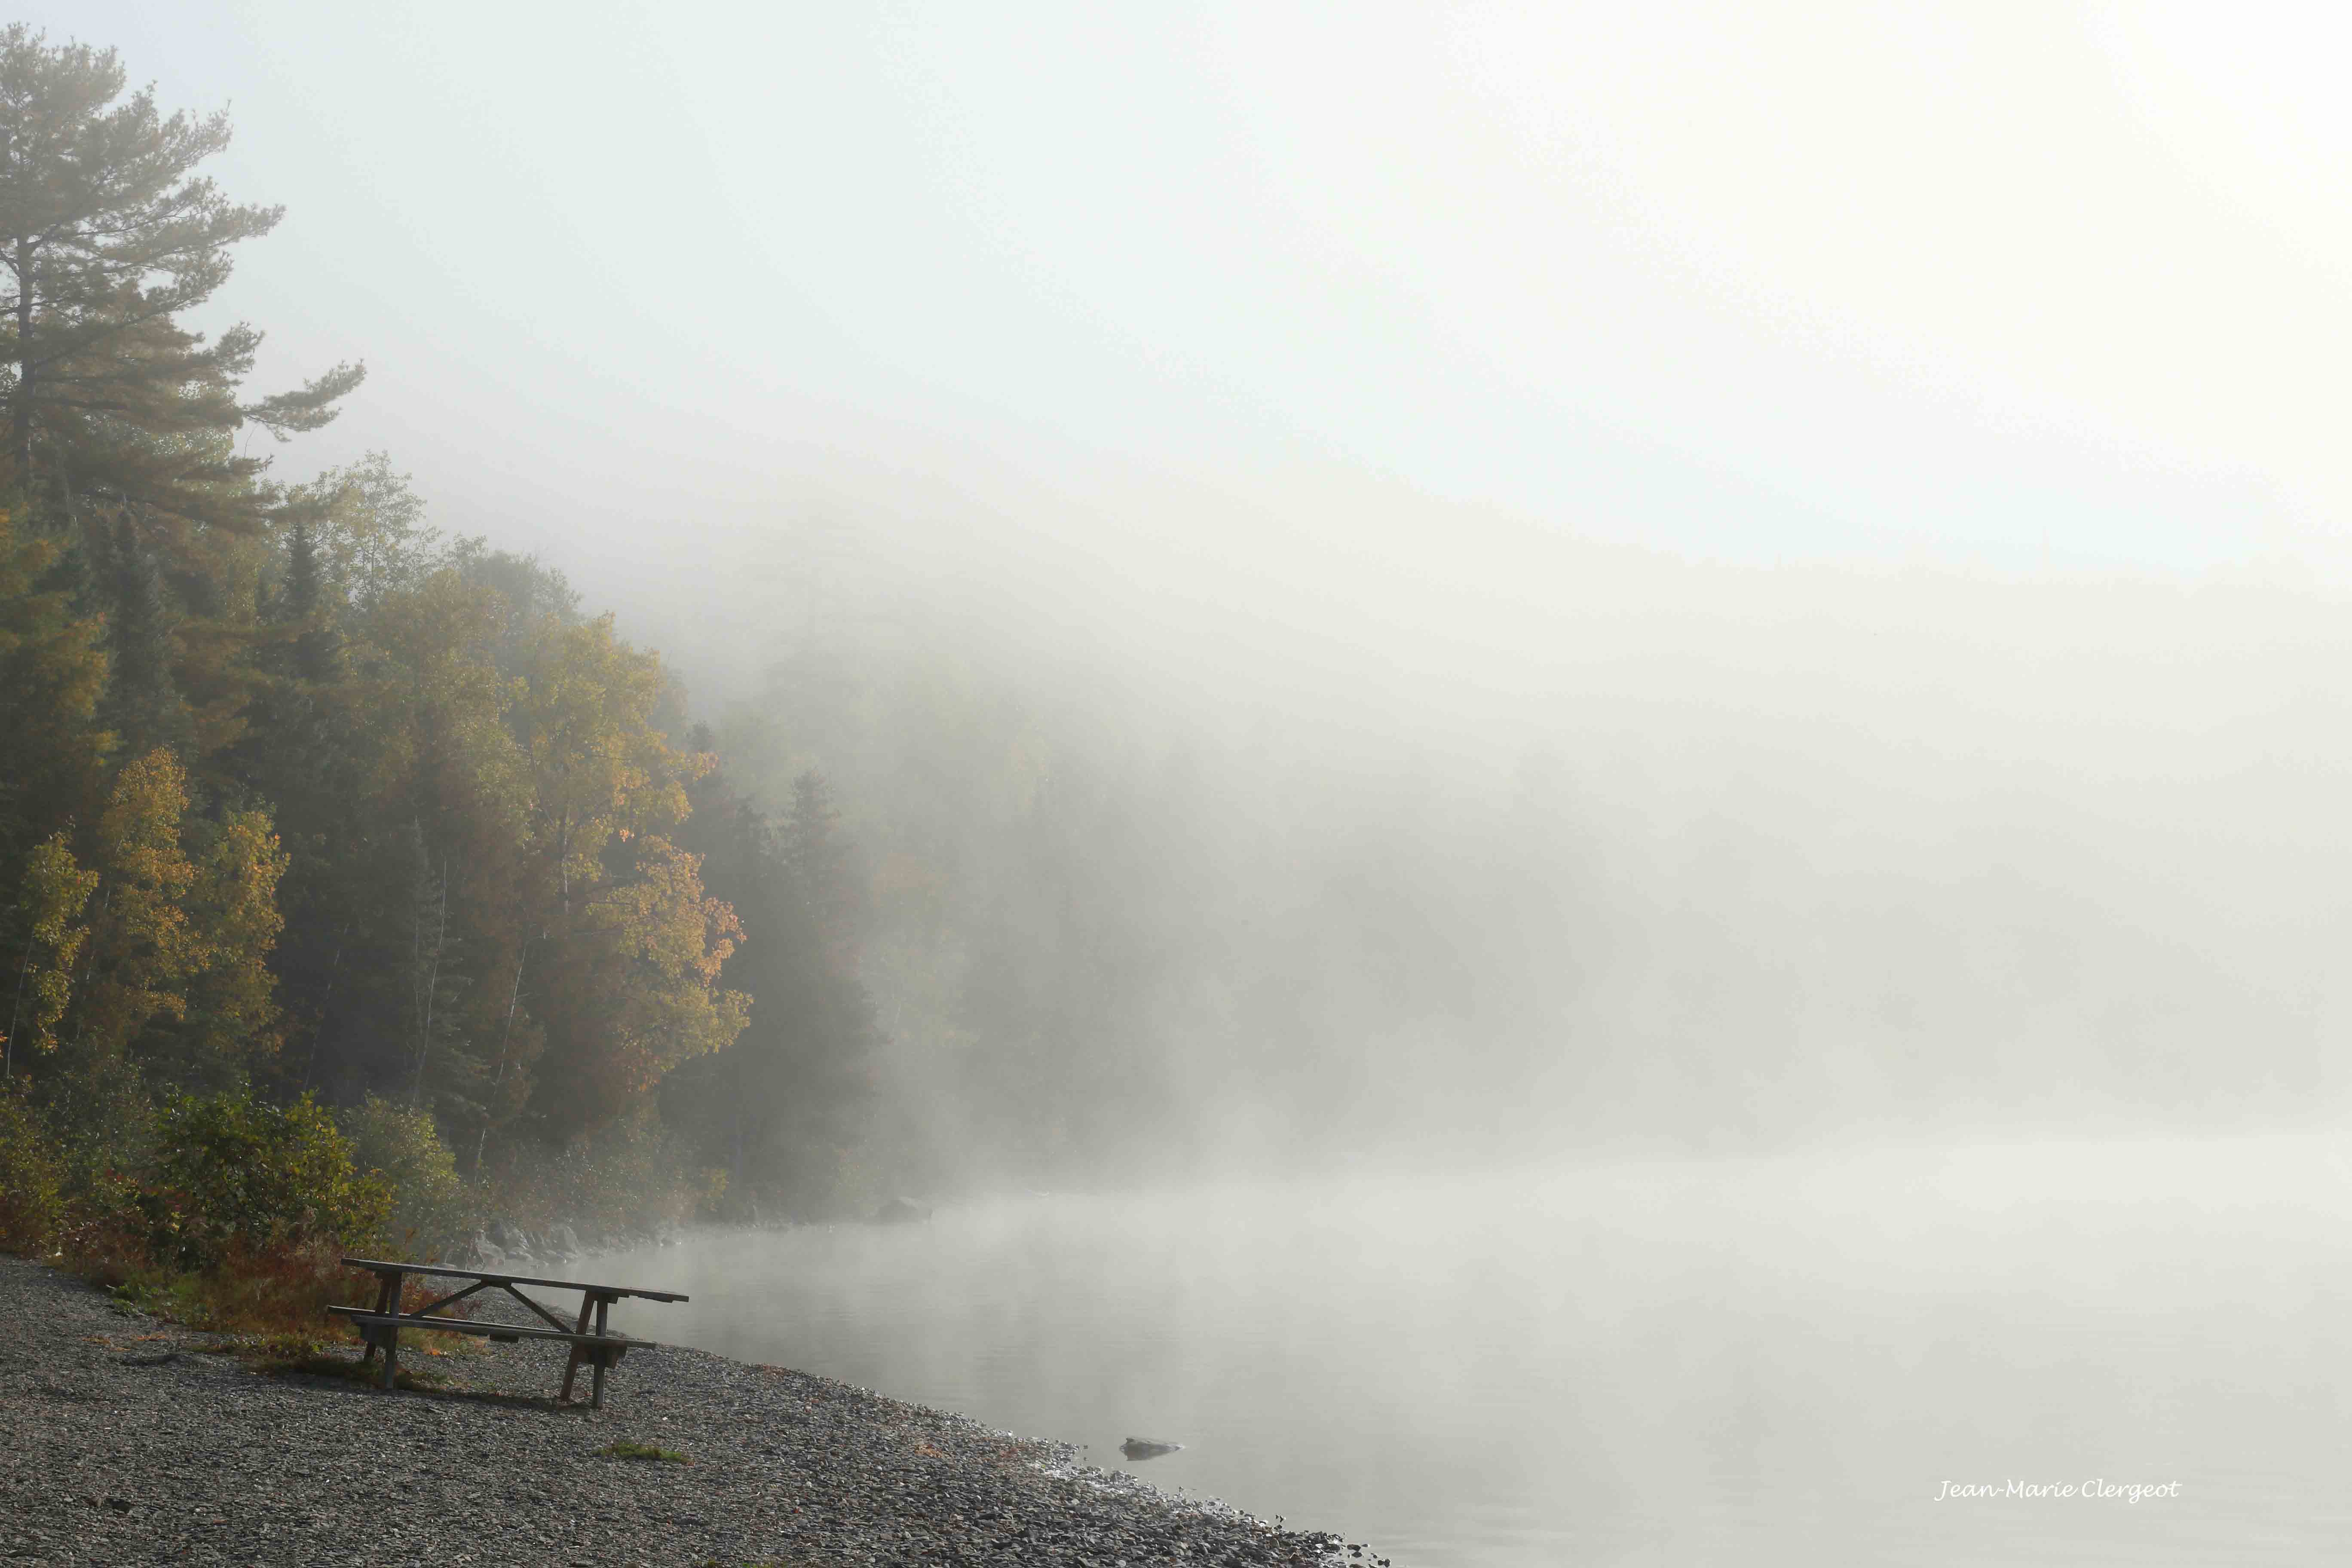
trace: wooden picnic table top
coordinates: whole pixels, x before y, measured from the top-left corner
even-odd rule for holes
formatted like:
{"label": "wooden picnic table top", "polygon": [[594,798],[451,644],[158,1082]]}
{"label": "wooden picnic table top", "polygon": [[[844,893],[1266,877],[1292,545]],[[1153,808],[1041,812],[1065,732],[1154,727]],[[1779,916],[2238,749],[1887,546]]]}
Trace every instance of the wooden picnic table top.
{"label": "wooden picnic table top", "polygon": [[589,1296],[613,1300],[633,1298],[668,1302],[688,1301],[687,1294],[452,1268],[443,1266],[344,1257],[340,1260],[343,1266],[382,1274],[412,1274],[443,1278],[458,1278],[509,1286],[525,1285],[581,1291]]}

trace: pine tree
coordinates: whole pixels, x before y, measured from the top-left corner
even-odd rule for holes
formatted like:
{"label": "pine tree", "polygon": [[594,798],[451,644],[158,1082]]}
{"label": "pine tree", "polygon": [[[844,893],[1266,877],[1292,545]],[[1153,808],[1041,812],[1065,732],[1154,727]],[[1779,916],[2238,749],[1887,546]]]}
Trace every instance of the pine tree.
{"label": "pine tree", "polygon": [[259,524],[249,486],[267,460],[239,455],[227,437],[249,421],[279,436],[324,425],[364,374],[359,365],[340,365],[296,392],[239,401],[262,334],[240,322],[211,341],[179,325],[178,316],[206,302],[230,276],[230,247],[274,228],[283,209],[233,204],[194,169],[229,142],[226,116],[160,115],[151,88],[124,98],[125,74],[114,51],[47,43],[46,36],[16,23],[0,31],[0,262],[14,290],[0,298],[0,406],[17,485],[62,508],[76,496],[111,495],[178,522],[248,531]]}
{"label": "pine tree", "polygon": [[192,719],[176,682],[173,606],[169,604],[159,564],[125,509],[117,509],[103,539],[110,550],[103,580],[111,608],[108,627],[112,673],[103,710],[111,730],[122,737],[129,751],[142,754],[161,745],[184,754],[194,735]]}
{"label": "pine tree", "polygon": [[275,618],[282,624],[290,640],[286,664],[289,673],[303,686],[317,686],[339,679],[342,672],[343,643],[331,608],[313,523],[298,510],[289,521],[287,538],[287,579],[275,608]]}

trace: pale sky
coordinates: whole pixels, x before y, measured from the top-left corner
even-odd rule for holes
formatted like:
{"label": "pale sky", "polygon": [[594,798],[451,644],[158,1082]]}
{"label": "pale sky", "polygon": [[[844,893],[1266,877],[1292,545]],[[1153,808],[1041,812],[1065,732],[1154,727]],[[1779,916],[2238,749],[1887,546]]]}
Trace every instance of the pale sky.
{"label": "pale sky", "polygon": [[[383,446],[457,524],[591,556],[649,525],[681,542],[777,516],[809,475],[921,473],[996,506],[1082,471],[1334,496],[1362,479],[1509,512],[1538,528],[1705,558],[2195,570],[2256,558],[2352,559],[2344,367],[2352,362],[2352,104],[2335,79],[2347,25],[2336,7],[1591,5],[431,4],[28,4],[35,24],[117,47],[170,106],[231,107],[239,141],[215,170],[231,195],[290,208],[278,234],[247,247],[224,309],[268,329],[279,379],[364,356],[372,377],[335,431],[287,452],[289,472]],[[1368,546],[1405,563],[1447,547],[1442,526],[1398,521]]]}

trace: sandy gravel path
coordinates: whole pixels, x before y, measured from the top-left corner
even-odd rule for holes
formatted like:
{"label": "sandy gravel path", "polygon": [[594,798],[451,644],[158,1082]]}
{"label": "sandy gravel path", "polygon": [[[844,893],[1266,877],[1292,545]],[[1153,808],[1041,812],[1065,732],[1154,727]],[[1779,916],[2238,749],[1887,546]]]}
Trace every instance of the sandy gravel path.
{"label": "sandy gravel path", "polygon": [[[1217,1563],[1237,1568],[1377,1562],[1333,1537],[1288,1531],[1080,1465],[1070,1448],[994,1433],[971,1421],[798,1373],[676,1349],[632,1356],[614,1372],[604,1412],[554,1406],[561,1348],[530,1344],[403,1361],[448,1376],[445,1390],[383,1394],[339,1379],[259,1373],[204,1334],[126,1313],[103,1294],[24,1259],[0,1258],[0,1564],[461,1564],[832,1565],[904,1563]],[[618,1460],[595,1452],[619,1440],[684,1451],[691,1464]],[[652,1318],[630,1321],[657,1340]]]}

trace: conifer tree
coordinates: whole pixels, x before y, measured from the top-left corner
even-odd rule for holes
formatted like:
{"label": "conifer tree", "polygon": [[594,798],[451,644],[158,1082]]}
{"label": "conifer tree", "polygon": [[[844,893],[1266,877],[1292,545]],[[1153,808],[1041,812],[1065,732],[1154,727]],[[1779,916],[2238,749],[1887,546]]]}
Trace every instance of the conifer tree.
{"label": "conifer tree", "polygon": [[284,624],[291,641],[286,663],[293,679],[306,686],[318,686],[341,678],[343,642],[329,605],[315,528],[308,518],[299,512],[289,521],[287,538],[287,579],[276,607],[276,618]]}
{"label": "conifer tree", "polygon": [[0,873],[13,885],[22,854],[72,816],[94,813],[112,739],[98,720],[108,668],[100,618],[73,614],[68,593],[57,584],[62,550],[54,541],[23,538],[15,515],[0,510]]}
{"label": "conifer tree", "polygon": [[102,576],[112,610],[107,621],[112,671],[103,711],[111,730],[122,737],[130,752],[142,754],[160,745],[184,752],[193,736],[192,720],[175,679],[172,607],[168,602],[159,565],[124,511],[117,510],[104,540],[110,552]]}
{"label": "conifer tree", "polygon": [[115,52],[76,43],[56,46],[22,23],[0,29],[0,266],[8,291],[0,295],[0,418],[17,486],[62,510],[78,496],[103,495],[136,505],[164,529],[197,524],[249,532],[261,522],[252,485],[267,460],[237,454],[228,437],[249,421],[282,437],[325,424],[364,374],[358,364],[339,365],[296,392],[240,400],[262,334],[240,322],[210,340],[180,325],[180,314],[205,303],[230,276],[232,247],[270,231],[283,209],[233,204],[195,170],[230,141],[226,115],[160,114],[151,88],[125,96],[126,76]]}

